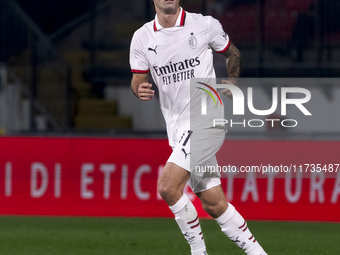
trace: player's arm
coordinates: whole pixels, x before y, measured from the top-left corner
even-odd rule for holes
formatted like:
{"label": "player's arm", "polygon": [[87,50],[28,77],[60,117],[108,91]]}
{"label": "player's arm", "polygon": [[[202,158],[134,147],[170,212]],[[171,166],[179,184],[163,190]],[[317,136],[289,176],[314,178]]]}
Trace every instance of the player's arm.
{"label": "player's arm", "polygon": [[231,41],[230,44],[228,48],[225,52],[222,53],[226,59],[226,61],[228,76],[231,79],[235,79],[239,78],[241,70],[241,56],[240,52]]}
{"label": "player's arm", "polygon": [[[232,84],[236,86],[238,86],[237,78],[239,78],[241,71],[241,56],[240,52],[231,41],[230,44],[227,50],[222,53],[221,53],[226,59],[226,64],[228,76],[229,80],[224,80],[221,82],[228,84]],[[232,99],[232,94],[229,89],[226,89],[222,91],[222,95],[223,94],[227,96],[231,99]]]}
{"label": "player's arm", "polygon": [[146,101],[150,101],[154,97],[155,91],[151,89],[152,85],[153,84],[148,83],[149,78],[149,74],[147,72],[146,74],[142,73],[133,73],[133,75],[131,83],[131,88],[134,95],[140,99]]}

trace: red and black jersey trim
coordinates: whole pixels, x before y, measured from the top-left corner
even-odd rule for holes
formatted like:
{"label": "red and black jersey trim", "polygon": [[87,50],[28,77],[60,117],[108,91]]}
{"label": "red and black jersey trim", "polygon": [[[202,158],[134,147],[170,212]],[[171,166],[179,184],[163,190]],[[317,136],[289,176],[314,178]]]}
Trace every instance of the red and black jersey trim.
{"label": "red and black jersey trim", "polygon": [[153,26],[155,33],[157,30],[156,21],[154,21],[154,26]]}
{"label": "red and black jersey trim", "polygon": [[226,47],[221,51],[216,51],[216,53],[225,53],[223,52],[227,51],[228,47],[229,49],[230,43],[230,39]]}
{"label": "red and black jersey trim", "polygon": [[146,74],[149,73],[149,70],[141,70],[131,69],[131,72],[134,73]]}
{"label": "red and black jersey trim", "polygon": [[[180,22],[180,26],[184,26],[185,25],[186,13],[183,9],[181,16]],[[155,32],[158,31],[156,24],[156,21],[154,20],[153,28]]]}
{"label": "red and black jersey trim", "polygon": [[184,26],[185,24],[186,13],[183,9],[180,23],[180,26]]}

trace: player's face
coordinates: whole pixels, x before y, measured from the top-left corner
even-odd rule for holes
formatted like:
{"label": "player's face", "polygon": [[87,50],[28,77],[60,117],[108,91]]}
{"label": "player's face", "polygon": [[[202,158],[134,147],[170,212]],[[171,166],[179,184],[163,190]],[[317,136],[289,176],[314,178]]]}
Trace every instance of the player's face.
{"label": "player's face", "polygon": [[163,12],[166,14],[176,14],[177,11],[179,7],[179,0],[153,0],[155,5],[156,11],[157,12]]}

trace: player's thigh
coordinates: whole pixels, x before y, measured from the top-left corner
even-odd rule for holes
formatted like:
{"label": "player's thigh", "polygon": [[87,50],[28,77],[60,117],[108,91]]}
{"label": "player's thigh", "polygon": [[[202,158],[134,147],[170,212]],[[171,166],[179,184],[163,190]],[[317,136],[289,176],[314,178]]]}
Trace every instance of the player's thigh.
{"label": "player's thigh", "polygon": [[196,193],[196,194],[200,199],[203,207],[206,212],[214,218],[217,218],[225,212],[228,206],[227,200],[225,196],[222,188],[220,184],[207,190],[200,192]]}
{"label": "player's thigh", "polygon": [[164,194],[177,192],[182,193],[185,186],[190,176],[190,172],[172,162],[167,162],[160,175],[158,181],[158,189],[161,195]]}

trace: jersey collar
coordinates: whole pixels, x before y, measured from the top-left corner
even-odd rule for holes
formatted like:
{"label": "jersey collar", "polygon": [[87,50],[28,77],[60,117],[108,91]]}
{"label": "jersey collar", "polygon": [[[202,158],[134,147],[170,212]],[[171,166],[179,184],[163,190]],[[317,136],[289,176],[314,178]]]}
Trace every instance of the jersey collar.
{"label": "jersey collar", "polygon": [[[175,27],[180,26],[184,26],[185,23],[186,13],[180,6],[180,12],[178,17],[176,21]],[[158,19],[157,13],[154,20],[154,22],[153,27],[155,32],[160,30],[163,29],[165,29],[159,24]]]}

